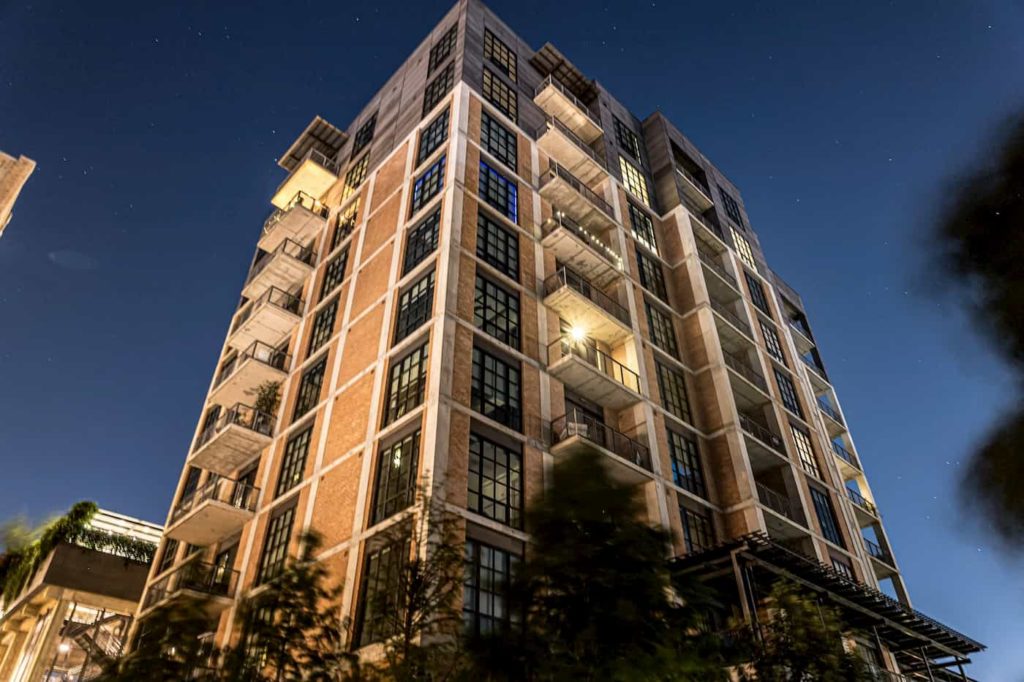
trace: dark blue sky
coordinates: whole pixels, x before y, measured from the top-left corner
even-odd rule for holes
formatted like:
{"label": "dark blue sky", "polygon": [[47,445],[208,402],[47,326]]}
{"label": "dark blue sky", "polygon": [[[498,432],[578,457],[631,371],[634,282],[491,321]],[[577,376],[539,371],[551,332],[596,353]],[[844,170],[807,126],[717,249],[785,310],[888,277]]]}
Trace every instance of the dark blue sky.
{"label": "dark blue sky", "polygon": [[[122,512],[162,521],[270,195],[282,176],[273,161],[317,112],[343,127],[446,10],[447,2],[313,3],[36,3],[0,2],[0,150],[29,155],[39,163],[0,247],[0,519],[21,511],[39,517],[85,497]],[[993,125],[1024,103],[1024,5],[986,0],[910,2],[621,2],[523,0],[490,4],[535,47],[550,40],[642,117],[659,108],[738,184],[772,266],[803,294],[917,607],[992,646],[971,672],[986,681],[1024,678],[1024,588],[1019,567],[999,558],[988,539],[967,521],[954,493],[957,474],[971,445],[1011,396],[1009,380],[955,309],[927,296],[927,230],[949,174],[977,156]]]}

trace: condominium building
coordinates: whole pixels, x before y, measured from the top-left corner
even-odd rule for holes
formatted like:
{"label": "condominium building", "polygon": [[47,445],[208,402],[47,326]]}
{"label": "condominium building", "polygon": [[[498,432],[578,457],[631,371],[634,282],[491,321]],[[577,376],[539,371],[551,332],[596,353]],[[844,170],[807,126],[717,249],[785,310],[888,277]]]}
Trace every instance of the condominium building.
{"label": "condominium building", "polygon": [[0,151],[0,237],[13,218],[13,207],[25,183],[34,170],[36,165],[34,161],[24,156],[16,158]]}
{"label": "condominium building", "polygon": [[[286,174],[272,198],[273,211],[258,231],[254,258],[225,339],[177,489],[140,617],[186,588],[212,596],[211,629],[221,644],[231,641],[236,599],[279,574],[305,528],[323,535],[322,559],[344,588],[342,609],[355,622],[351,646],[369,646],[386,635],[366,605],[392,584],[402,551],[382,532],[403,518],[422,482],[464,521],[468,563],[464,616],[470,630],[488,629],[508,614],[494,588],[529,541],[522,523],[524,501],[542,493],[553,463],[575,451],[590,450],[614,477],[637,487],[650,522],[671,530],[680,563],[720,587],[734,613],[756,619],[765,584],[786,574],[836,605],[866,634],[856,647],[880,669],[939,679],[982,647],[913,610],[851,434],[798,294],[768,267],[740,192],[661,112],[639,118],[550,44],[534,50],[478,0],[460,0],[352,121],[340,128],[317,116],[277,161]],[[281,386],[277,403],[266,386]]]}

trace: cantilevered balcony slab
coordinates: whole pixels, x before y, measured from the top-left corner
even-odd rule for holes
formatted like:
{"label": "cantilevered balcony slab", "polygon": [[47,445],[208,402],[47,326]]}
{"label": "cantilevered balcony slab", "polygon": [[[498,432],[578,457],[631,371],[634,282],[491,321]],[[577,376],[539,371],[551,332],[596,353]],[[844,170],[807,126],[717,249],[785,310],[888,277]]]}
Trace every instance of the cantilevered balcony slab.
{"label": "cantilevered balcony slab", "polygon": [[600,234],[616,226],[613,207],[598,194],[567,168],[551,159],[548,170],[540,177],[540,194],[561,212],[589,231]]}
{"label": "cantilevered balcony slab", "polygon": [[879,522],[880,518],[877,508],[874,504],[863,496],[860,492],[849,487],[845,487],[847,498],[851,501],[859,527],[862,528],[870,526]]}
{"label": "cantilevered balcony slab", "polygon": [[548,115],[546,122],[536,131],[537,145],[558,163],[566,168],[574,175],[588,185],[594,186],[608,178],[609,173],[604,162],[590,146],[558,118]]}
{"label": "cantilevered balcony slab", "polygon": [[291,334],[299,322],[302,309],[302,301],[297,297],[271,286],[258,300],[248,302],[236,315],[228,340],[230,346],[241,351],[258,342],[276,347]]}
{"label": "cantilevered balcony slab", "polygon": [[268,217],[263,226],[258,247],[267,252],[273,252],[286,238],[302,244],[309,243],[325,226],[329,211],[327,206],[312,196],[300,191],[283,208],[278,208]]}
{"label": "cantilevered balcony slab", "polygon": [[567,265],[574,271],[598,287],[602,288],[607,286],[623,273],[622,259],[598,234],[583,227],[556,207],[554,215],[542,225],[542,245],[552,253],[558,261]]}
{"label": "cantilevered balcony slab", "polygon": [[603,466],[612,478],[626,485],[638,485],[650,482],[653,476],[649,449],[646,445],[596,420],[589,415],[575,409],[552,421],[550,453],[557,458],[580,452],[596,454],[598,463]]}
{"label": "cantilevered balcony slab", "polygon": [[555,77],[549,76],[538,87],[535,91],[534,102],[549,115],[557,118],[565,124],[570,130],[587,144],[591,144],[602,135],[603,130],[600,124],[590,112],[587,106],[574,95]]}
{"label": "cantilevered balcony slab", "polygon": [[786,540],[807,537],[809,533],[803,513],[798,503],[786,496],[758,482],[756,486],[758,502],[764,511],[764,517],[770,536]]}
{"label": "cantilevered balcony slab", "polygon": [[783,440],[768,428],[747,415],[740,412],[739,417],[739,424],[744,436],[744,440],[753,471],[759,473],[788,463],[785,446]]}
{"label": "cantilevered balcony slab", "polygon": [[579,329],[583,329],[588,337],[609,345],[613,345],[632,333],[629,311],[594,284],[568,267],[563,266],[544,281],[545,304],[570,324]]}
{"label": "cantilevered balcony slab", "polygon": [[186,497],[176,506],[165,534],[182,542],[197,546],[209,546],[226,539],[239,532],[246,523],[253,518],[259,493],[258,488],[226,478],[219,477]]}
{"label": "cantilevered balcony slab", "polygon": [[210,395],[210,401],[223,406],[231,406],[239,403],[248,404],[256,398],[259,386],[267,382],[283,382],[287,375],[291,359],[289,355],[268,345],[256,342],[243,351],[239,352],[233,359],[222,367]]}
{"label": "cantilevered balcony slab", "polygon": [[842,417],[836,409],[824,399],[819,397],[817,400],[818,409],[822,414],[825,425],[830,438],[836,437],[847,431],[846,426]]}
{"label": "cantilevered balcony slab", "polygon": [[767,384],[761,373],[752,367],[749,362],[738,354],[731,353],[723,348],[724,361],[729,370],[730,381],[737,404],[742,409],[753,408],[770,402],[771,398]]}
{"label": "cantilevered balcony slab", "polygon": [[710,195],[710,190],[705,183],[684,169],[676,166],[676,177],[677,185],[680,191],[689,201],[693,205],[700,211],[705,211],[713,206],[714,203]]}
{"label": "cantilevered balcony slab", "polygon": [[305,246],[286,238],[280,244],[275,251],[263,254],[253,265],[242,292],[247,299],[257,299],[272,287],[285,291],[296,291],[301,288],[314,268],[315,256],[311,245]]}
{"label": "cantilevered balcony slab", "polygon": [[298,193],[302,192],[313,197],[319,198],[331,188],[338,180],[339,168],[335,161],[316,149],[311,149],[297,164],[294,169],[278,188],[271,201],[273,205],[279,208],[285,208]]}
{"label": "cantilevered balcony slab", "polygon": [[548,346],[548,372],[579,395],[600,405],[619,411],[642,400],[639,383],[639,377],[635,372],[586,342],[578,342],[563,338]]}
{"label": "cantilevered balcony slab", "polygon": [[212,472],[222,476],[229,476],[255,457],[271,443],[275,424],[273,417],[246,405],[238,404],[223,411],[215,421],[200,433],[193,448],[193,453],[188,461],[192,465]]}
{"label": "cantilevered balcony slab", "polygon": [[894,575],[898,574],[894,560],[890,551],[867,538],[862,538],[867,553],[871,558],[872,565],[879,580],[883,580]]}
{"label": "cantilevered balcony slab", "polygon": [[841,474],[845,480],[851,479],[862,473],[858,457],[837,442],[831,441],[831,448],[836,458],[837,465]]}
{"label": "cantilevered balcony slab", "polygon": [[211,617],[218,615],[231,606],[238,581],[239,572],[210,563],[190,560],[150,585],[142,603],[141,614],[180,598],[192,598],[201,601]]}

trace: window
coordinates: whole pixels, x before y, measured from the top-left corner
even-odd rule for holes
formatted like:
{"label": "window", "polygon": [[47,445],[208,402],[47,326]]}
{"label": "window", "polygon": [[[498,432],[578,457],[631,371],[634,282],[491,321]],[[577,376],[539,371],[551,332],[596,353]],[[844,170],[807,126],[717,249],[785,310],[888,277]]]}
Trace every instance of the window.
{"label": "window", "polygon": [[522,528],[522,453],[502,446],[471,432],[469,447],[468,509],[513,528]]}
{"label": "window", "polygon": [[774,327],[770,324],[762,320],[758,320],[760,325],[766,348],[770,356],[781,363],[786,366],[786,362],[779,337]]}
{"label": "window", "polygon": [[519,317],[519,299],[518,294],[508,292],[504,288],[479,275],[476,278],[474,314],[474,325],[489,335],[518,350],[520,341]]}
{"label": "window", "polygon": [[431,314],[433,303],[435,275],[434,270],[419,280],[400,295],[398,302],[398,309],[395,326],[394,343],[396,344],[424,324]]}
{"label": "window", "polygon": [[485,635],[508,627],[518,620],[510,611],[508,592],[508,586],[518,557],[510,553],[473,540],[466,540],[466,572],[464,586],[463,618],[466,631],[473,635]]}
{"label": "window", "polygon": [[357,131],[353,137],[353,148],[352,155],[355,156],[371,142],[373,138],[378,114],[375,112]]}
{"label": "window", "polygon": [[452,26],[430,50],[428,66],[428,73],[431,73],[452,54],[456,44],[458,31],[457,24]]}
{"label": "window", "polygon": [[355,228],[359,205],[359,199],[355,198],[344,213],[338,215],[337,222],[330,249],[332,251],[340,245],[352,232]]}
{"label": "window", "polygon": [[450,112],[450,108],[447,108],[427,126],[423,129],[420,136],[416,162],[417,166],[420,164],[445,142],[448,136]]}
{"label": "window", "polygon": [[671,356],[679,358],[673,326],[669,316],[645,300],[645,305],[649,326],[649,332],[653,343]]}
{"label": "window", "polygon": [[385,426],[409,412],[421,404],[425,393],[428,350],[427,343],[423,345],[398,361],[394,362],[390,370],[385,403],[385,410],[383,424]]}
{"label": "window", "polygon": [[517,184],[509,180],[492,168],[486,162],[480,161],[479,194],[488,204],[499,211],[512,222],[517,222]]}
{"label": "window", "polygon": [[718,189],[726,215],[736,224],[741,227],[745,227],[738,203],[721,185],[718,185]]}
{"label": "window", "polygon": [[809,433],[800,427],[791,423],[791,432],[794,440],[801,464],[805,472],[820,479],[821,475],[819,468],[814,455]]}
{"label": "window", "polygon": [[471,404],[473,410],[517,431],[521,428],[520,399],[520,369],[505,362],[478,347],[474,347],[473,354]]}
{"label": "window", "polygon": [[416,490],[419,448],[421,433],[418,429],[413,433],[379,450],[375,481],[372,523],[376,524],[407,508],[413,503]]}
{"label": "window", "polygon": [[319,402],[327,360],[327,356],[325,355],[319,361],[304,372],[300,381],[293,419],[297,419],[305,414]]}
{"label": "window", "polygon": [[425,116],[438,104],[451,89],[454,84],[454,63],[449,63],[447,67],[426,86],[424,96],[422,115]]}
{"label": "window", "polygon": [[256,584],[262,584],[277,577],[283,570],[285,564],[295,513],[295,506],[290,506],[271,518],[268,523],[256,578]]}
{"label": "window", "polygon": [[614,121],[614,128],[618,145],[636,160],[642,163],[641,148],[641,139],[619,119],[615,116]]}
{"label": "window", "polygon": [[517,121],[517,93],[503,82],[488,69],[484,67],[483,74],[483,92],[484,98],[510,119],[513,121]]}
{"label": "window", "polygon": [[744,274],[752,301],[757,308],[770,317],[771,313],[765,292],[760,282],[748,272],[744,271]]}
{"label": "window", "polygon": [[277,498],[294,487],[302,480],[307,459],[312,430],[311,425],[289,439],[285,447],[275,493]]}
{"label": "window", "polygon": [[407,274],[428,256],[435,251],[438,245],[440,213],[440,208],[438,208],[409,231],[407,238],[403,266],[403,275]]}
{"label": "window", "polygon": [[336,288],[344,279],[347,266],[348,254],[348,248],[346,247],[329,261],[325,268],[324,278],[321,286],[320,299],[322,300]]}
{"label": "window", "polygon": [[656,254],[658,253],[653,223],[650,217],[641,209],[631,201],[627,201],[628,209],[632,229],[632,233],[635,239]]}
{"label": "window", "polygon": [[707,497],[706,488],[700,464],[698,448],[694,438],[682,435],[670,430],[668,436],[673,478],[675,484],[700,497]]}
{"label": "window", "polygon": [[515,171],[517,167],[517,139],[516,134],[510,131],[499,123],[484,110],[481,117],[481,146],[489,153],[512,170]]}
{"label": "window", "polygon": [[402,572],[409,555],[408,543],[403,542],[395,542],[367,552],[363,573],[359,616],[357,621],[358,643],[362,646],[385,639],[394,634],[398,619],[398,593],[400,589]]}
{"label": "window", "polygon": [[357,188],[362,184],[368,174],[369,164],[369,154],[366,154],[352,165],[346,175],[345,180],[345,185],[342,194],[341,201],[343,202],[354,193]]}
{"label": "window", "polygon": [[157,574],[162,573],[170,568],[174,564],[179,546],[178,540],[174,539],[167,539],[165,542],[162,556],[157,569]]}
{"label": "window", "polygon": [[509,277],[518,280],[519,276],[519,247],[518,236],[479,211],[477,221],[477,256]]}
{"label": "window", "polygon": [[663,407],[681,420],[688,422],[692,421],[683,375],[660,362],[656,361],[659,387]]}
{"label": "window", "polygon": [[631,193],[642,201],[646,205],[650,206],[650,201],[646,181],[642,173],[637,167],[620,155],[620,169],[624,185]]}
{"label": "window", "polygon": [[488,61],[513,82],[517,81],[517,57],[506,44],[499,39],[489,30],[485,28],[484,35],[484,59]]}
{"label": "window", "polygon": [[316,314],[313,321],[310,341],[307,355],[312,355],[332,336],[339,303],[339,299],[335,298],[320,309]]}
{"label": "window", "polygon": [[640,249],[636,249],[636,254],[640,281],[643,286],[654,293],[657,297],[668,303],[668,298],[666,286],[660,263],[653,258],[643,254]]}
{"label": "window", "polygon": [[443,186],[446,160],[446,156],[442,156],[433,163],[414,183],[410,214],[413,215],[435,196],[439,193]]}
{"label": "window", "polygon": [[758,272],[758,270],[750,244],[744,237],[737,232],[735,228],[730,228],[733,243],[738,254],[742,262],[756,272]]}
{"label": "window", "polygon": [[700,552],[711,548],[714,544],[714,530],[709,516],[705,513],[696,512],[685,507],[680,507],[680,512],[683,530],[685,552],[689,554]]}
{"label": "window", "polygon": [[856,580],[852,566],[847,562],[834,556],[830,556],[832,568],[840,575],[852,581]]}
{"label": "window", "polygon": [[832,543],[841,547],[845,547],[842,538],[832,504],[827,493],[820,490],[813,486],[809,486],[809,490],[819,523],[824,537]]}
{"label": "window", "polygon": [[185,500],[192,496],[198,488],[199,481],[202,471],[202,470],[194,466],[190,466],[180,494],[179,501]]}
{"label": "window", "polygon": [[788,410],[800,417],[803,418],[803,414],[802,409],[798,400],[794,384],[787,374],[777,368],[773,368],[777,384],[779,389],[783,404]]}

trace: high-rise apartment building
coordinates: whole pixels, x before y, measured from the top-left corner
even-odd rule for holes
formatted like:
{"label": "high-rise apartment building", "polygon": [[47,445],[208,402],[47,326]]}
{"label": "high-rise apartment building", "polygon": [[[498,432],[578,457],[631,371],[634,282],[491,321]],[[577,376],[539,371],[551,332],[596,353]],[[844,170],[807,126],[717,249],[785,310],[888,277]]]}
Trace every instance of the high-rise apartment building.
{"label": "high-rise apartment building", "polygon": [[[276,191],[199,420],[140,615],[185,588],[217,598],[211,625],[221,643],[231,640],[235,599],[277,575],[307,527],[324,535],[323,559],[344,587],[343,610],[355,623],[353,647],[375,642],[382,636],[366,605],[391,584],[401,552],[382,535],[412,505],[417,484],[425,480],[466,523],[466,626],[483,629],[508,615],[494,589],[529,540],[522,527],[524,501],[543,492],[550,465],[574,450],[593,450],[608,470],[644,495],[649,522],[671,529],[679,559],[735,598],[734,613],[756,617],[764,584],[786,574],[841,607],[848,618],[872,635],[858,644],[879,668],[940,679],[981,646],[914,611],[799,295],[769,269],[738,189],[660,112],[640,119],[549,44],[535,51],[477,0],[461,0],[344,130],[317,116],[278,161],[288,175]],[[264,389],[269,382],[281,385],[279,405]]]}
{"label": "high-rise apartment building", "polygon": [[34,170],[36,165],[34,161],[24,156],[16,158],[0,151],[0,236],[2,236],[5,229],[9,224],[13,216],[13,207],[25,183]]}

